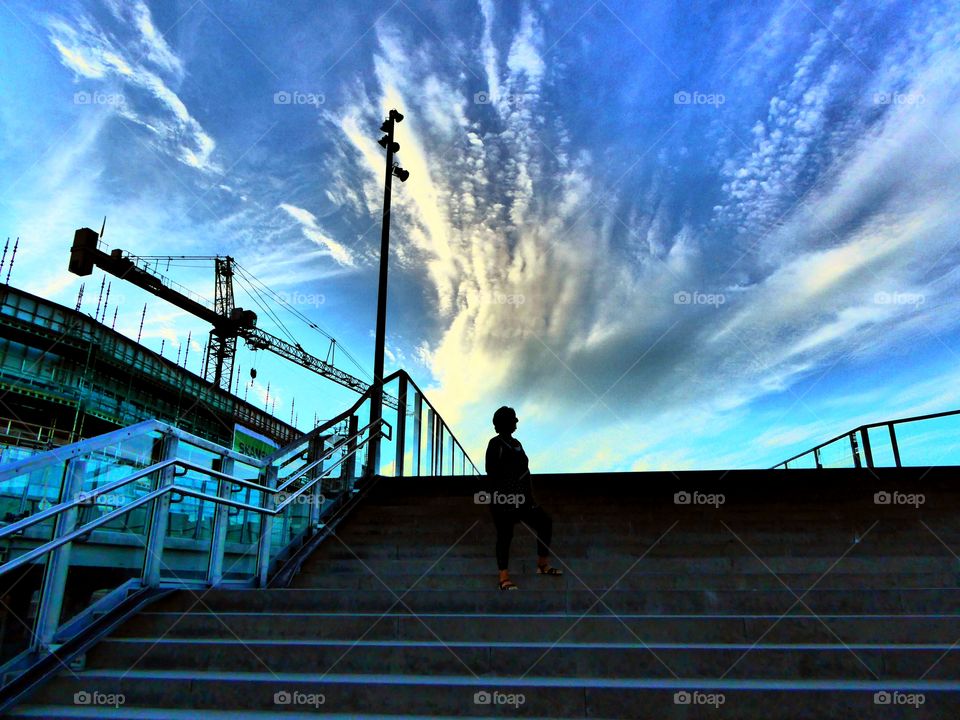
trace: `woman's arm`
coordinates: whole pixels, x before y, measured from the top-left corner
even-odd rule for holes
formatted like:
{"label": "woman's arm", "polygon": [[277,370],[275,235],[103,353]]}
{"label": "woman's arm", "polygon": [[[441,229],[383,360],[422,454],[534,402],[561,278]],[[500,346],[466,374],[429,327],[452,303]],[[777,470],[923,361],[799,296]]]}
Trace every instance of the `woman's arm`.
{"label": "woman's arm", "polygon": [[486,474],[492,479],[499,479],[501,472],[501,465],[500,461],[502,454],[502,448],[500,448],[496,438],[494,438],[488,444],[485,459],[485,466]]}

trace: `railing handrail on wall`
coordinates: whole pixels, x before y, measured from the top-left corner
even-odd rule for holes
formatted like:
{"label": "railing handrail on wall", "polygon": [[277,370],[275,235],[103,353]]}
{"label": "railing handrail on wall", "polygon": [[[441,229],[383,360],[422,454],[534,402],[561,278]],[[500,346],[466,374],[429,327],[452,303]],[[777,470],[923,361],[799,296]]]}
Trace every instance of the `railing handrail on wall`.
{"label": "railing handrail on wall", "polygon": [[[788,464],[813,453],[816,468],[822,468],[819,456],[821,449],[846,438],[850,441],[854,467],[862,467],[865,461],[868,468],[874,467],[873,455],[868,431],[873,428],[886,427],[889,432],[892,452],[896,468],[901,466],[901,461],[895,426],[907,423],[927,420],[956,415],[960,415],[960,409],[900,418],[861,425],[838,435],[811,448],[801,452],[775,465],[769,469],[790,469]],[[863,459],[861,459],[860,447],[863,447]],[[858,434],[861,438],[859,444],[857,440]]]}

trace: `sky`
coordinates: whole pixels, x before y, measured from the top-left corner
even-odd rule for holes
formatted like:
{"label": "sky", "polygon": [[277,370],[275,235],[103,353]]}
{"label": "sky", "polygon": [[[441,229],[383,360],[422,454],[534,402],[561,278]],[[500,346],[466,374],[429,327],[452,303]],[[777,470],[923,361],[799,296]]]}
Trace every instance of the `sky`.
{"label": "sky", "polygon": [[[336,365],[368,380],[373,363],[384,166],[378,128],[391,107],[405,114],[396,136],[409,181],[393,184],[386,370],[407,369],[480,465],[497,406],[512,405],[533,472],[557,472],[766,467],[862,423],[960,407],[958,239],[960,212],[960,6],[952,2],[616,2],[374,1],[257,3],[220,0],[0,0],[0,236],[21,237],[11,283],[73,307],[85,279],[84,311],[94,313],[103,273],[82,279],[66,272],[73,230],[106,222],[105,244],[144,256],[228,254],[337,340]],[[357,396],[307,372],[243,348],[237,356],[243,396],[272,408],[304,429],[345,409]],[[187,366],[198,373],[208,326],[154,299],[146,312],[143,343],[173,359],[192,341]],[[259,311],[261,327],[326,358],[327,338],[287,313],[275,324],[239,286],[237,304]],[[135,338],[147,296],[113,282],[106,321]],[[211,264],[175,262],[157,269],[206,297],[213,296]]]}

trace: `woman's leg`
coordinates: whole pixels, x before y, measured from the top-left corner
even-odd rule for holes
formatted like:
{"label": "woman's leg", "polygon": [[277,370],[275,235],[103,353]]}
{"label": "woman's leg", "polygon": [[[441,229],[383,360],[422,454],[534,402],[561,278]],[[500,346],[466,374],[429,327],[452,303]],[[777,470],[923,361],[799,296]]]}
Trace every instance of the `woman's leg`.
{"label": "woman's leg", "polygon": [[503,578],[508,569],[509,555],[509,551],[513,535],[514,518],[510,514],[502,512],[494,512],[493,515],[497,534],[496,547],[496,553],[498,568]]}
{"label": "woman's leg", "polygon": [[524,508],[524,512],[523,521],[527,523],[536,532],[537,538],[537,552],[539,560],[538,564],[542,565],[546,564],[546,560],[549,555],[549,550],[552,540],[552,519],[541,506]]}

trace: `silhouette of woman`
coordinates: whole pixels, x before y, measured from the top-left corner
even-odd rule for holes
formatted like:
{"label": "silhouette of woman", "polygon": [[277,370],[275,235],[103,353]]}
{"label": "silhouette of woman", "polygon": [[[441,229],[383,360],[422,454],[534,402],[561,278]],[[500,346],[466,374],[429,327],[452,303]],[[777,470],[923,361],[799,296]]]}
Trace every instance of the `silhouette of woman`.
{"label": "silhouette of woman", "polygon": [[493,424],[498,434],[489,441],[485,458],[486,472],[490,480],[490,505],[497,533],[496,554],[499,572],[499,590],[516,590],[518,586],[510,580],[508,568],[509,550],[513,535],[513,530],[515,522],[524,522],[536,532],[538,560],[537,574],[556,576],[562,575],[561,571],[548,565],[548,559],[552,533],[552,519],[536,501],[533,495],[527,457],[520,442],[511,436],[517,427],[518,419],[513,408],[502,406],[494,413]]}

